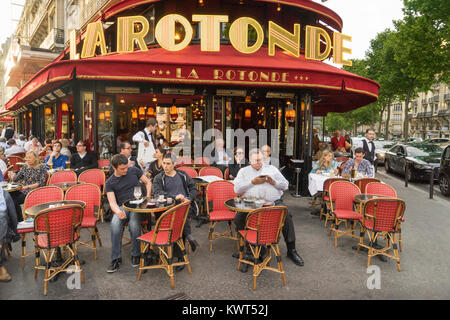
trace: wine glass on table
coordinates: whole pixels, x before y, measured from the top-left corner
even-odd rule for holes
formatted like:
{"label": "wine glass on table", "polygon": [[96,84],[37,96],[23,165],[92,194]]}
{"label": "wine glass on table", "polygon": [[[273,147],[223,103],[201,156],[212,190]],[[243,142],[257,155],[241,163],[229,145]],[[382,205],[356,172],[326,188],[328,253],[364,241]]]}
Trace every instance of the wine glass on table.
{"label": "wine glass on table", "polygon": [[136,200],[139,200],[141,198],[142,194],[142,190],[141,185],[138,185],[134,187],[134,196]]}

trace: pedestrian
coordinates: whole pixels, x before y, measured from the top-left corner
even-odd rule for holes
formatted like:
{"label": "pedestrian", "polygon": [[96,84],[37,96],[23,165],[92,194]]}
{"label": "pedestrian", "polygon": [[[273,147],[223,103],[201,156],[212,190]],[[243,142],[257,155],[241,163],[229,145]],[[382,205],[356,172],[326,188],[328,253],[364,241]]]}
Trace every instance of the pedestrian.
{"label": "pedestrian", "polygon": [[345,140],[344,136],[342,136],[340,131],[338,130],[336,130],[334,135],[331,140],[331,143],[332,151],[345,152]]}

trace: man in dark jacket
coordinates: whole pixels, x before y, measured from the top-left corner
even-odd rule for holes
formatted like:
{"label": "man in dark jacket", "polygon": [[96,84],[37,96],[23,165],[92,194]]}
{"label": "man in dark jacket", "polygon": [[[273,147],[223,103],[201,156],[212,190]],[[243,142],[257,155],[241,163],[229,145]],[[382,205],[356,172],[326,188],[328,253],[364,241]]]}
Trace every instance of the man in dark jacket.
{"label": "man in dark jacket", "polygon": [[193,252],[199,244],[191,234],[190,222],[190,218],[198,213],[198,208],[195,201],[198,191],[194,182],[184,171],[175,170],[176,157],[171,153],[167,153],[163,158],[163,167],[164,171],[157,175],[153,180],[153,189],[155,197],[162,195],[166,198],[170,197],[174,199],[178,202],[182,202],[186,200],[191,200],[190,208],[183,232],[183,236],[187,238],[191,246]]}
{"label": "man in dark jacket", "polygon": [[87,151],[87,143],[81,140],[76,144],[77,153],[72,155],[70,162],[70,168],[75,171],[78,175],[82,172],[88,169],[93,169],[98,167],[96,154]]}

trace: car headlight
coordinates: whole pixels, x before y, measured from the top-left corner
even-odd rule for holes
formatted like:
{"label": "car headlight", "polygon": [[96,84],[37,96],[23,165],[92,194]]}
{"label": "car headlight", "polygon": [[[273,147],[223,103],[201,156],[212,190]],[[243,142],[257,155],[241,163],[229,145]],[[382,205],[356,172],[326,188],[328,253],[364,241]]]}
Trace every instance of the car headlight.
{"label": "car headlight", "polygon": [[419,169],[431,169],[431,167],[425,164],[419,164],[415,163],[413,164],[414,168]]}

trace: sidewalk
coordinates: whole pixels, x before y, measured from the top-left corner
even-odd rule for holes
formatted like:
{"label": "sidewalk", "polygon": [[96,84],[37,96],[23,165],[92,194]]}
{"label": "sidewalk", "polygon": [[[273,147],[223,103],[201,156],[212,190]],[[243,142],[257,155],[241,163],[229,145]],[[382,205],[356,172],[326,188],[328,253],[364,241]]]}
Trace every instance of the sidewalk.
{"label": "sidewalk", "polygon": [[[296,199],[285,193],[285,202],[293,216],[297,238],[297,250],[305,261],[305,266],[299,267],[286,258],[286,246],[284,240],[279,241],[288,285],[282,286],[281,275],[266,270],[257,278],[257,291],[252,290],[252,272],[242,273],[237,270],[237,260],[231,257],[237,246],[230,239],[215,240],[213,252],[209,252],[208,225],[197,228],[192,222],[192,230],[200,245],[196,252],[190,255],[192,274],[185,269],[175,274],[175,290],[171,290],[169,279],[164,270],[150,270],[138,281],[138,269],[131,266],[130,255],[130,245],[122,249],[123,263],[117,273],[107,274],[106,269],[110,261],[110,244],[109,223],[100,224],[99,228],[104,246],[98,249],[98,260],[94,261],[92,251],[84,247],[79,248],[79,257],[87,262],[83,267],[85,281],[80,290],[69,290],[66,285],[68,275],[62,274],[57,282],[49,284],[47,298],[43,294],[43,273],[39,271],[37,280],[34,279],[34,260],[32,256],[26,259],[24,271],[20,266],[20,242],[13,244],[13,251],[6,267],[14,279],[8,283],[0,283],[0,299],[143,299],[162,299],[181,293],[192,299],[204,300],[213,299],[241,300],[258,299],[410,299],[450,299],[450,280],[447,274],[450,263],[450,232],[450,202],[442,199],[428,199],[427,193],[417,188],[405,189],[399,180],[380,173],[380,179],[396,188],[400,198],[406,201],[405,222],[402,227],[403,239],[403,250],[400,254],[402,271],[398,273],[395,261],[382,262],[375,257],[371,263],[380,267],[381,275],[381,289],[368,290],[367,279],[372,275],[366,273],[367,254],[351,250],[357,240],[344,238],[339,239],[337,249],[328,237],[328,231],[316,216],[310,216],[310,198]],[[88,233],[83,232],[81,237],[88,238]],[[32,241],[28,241],[29,251],[32,247]]]}

